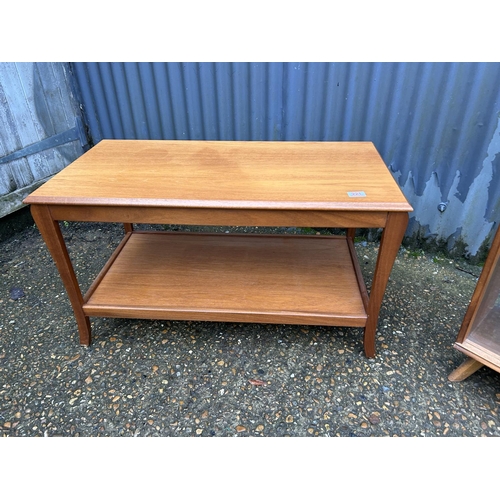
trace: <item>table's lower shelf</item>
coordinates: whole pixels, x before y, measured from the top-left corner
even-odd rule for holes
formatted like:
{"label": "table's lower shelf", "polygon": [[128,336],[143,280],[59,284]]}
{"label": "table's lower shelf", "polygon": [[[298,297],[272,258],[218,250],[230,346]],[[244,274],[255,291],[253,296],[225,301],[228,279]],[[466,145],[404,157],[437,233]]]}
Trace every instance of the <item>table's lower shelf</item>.
{"label": "table's lower shelf", "polygon": [[361,294],[366,292],[356,273],[347,239],[343,237],[180,233],[133,232],[128,234],[85,296],[83,309],[86,316],[125,317],[130,318],[309,324],[363,327],[368,320]]}

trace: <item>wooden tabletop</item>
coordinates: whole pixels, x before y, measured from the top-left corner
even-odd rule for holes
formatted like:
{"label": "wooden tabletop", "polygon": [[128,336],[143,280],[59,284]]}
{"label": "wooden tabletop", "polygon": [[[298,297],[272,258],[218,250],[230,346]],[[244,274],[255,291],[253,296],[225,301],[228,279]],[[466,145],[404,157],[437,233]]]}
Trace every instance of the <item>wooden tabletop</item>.
{"label": "wooden tabletop", "polygon": [[211,141],[103,140],[23,200],[30,204],[54,204],[116,206],[132,206],[257,209],[326,210],[412,211],[411,207],[374,146],[372,142],[303,142]]}

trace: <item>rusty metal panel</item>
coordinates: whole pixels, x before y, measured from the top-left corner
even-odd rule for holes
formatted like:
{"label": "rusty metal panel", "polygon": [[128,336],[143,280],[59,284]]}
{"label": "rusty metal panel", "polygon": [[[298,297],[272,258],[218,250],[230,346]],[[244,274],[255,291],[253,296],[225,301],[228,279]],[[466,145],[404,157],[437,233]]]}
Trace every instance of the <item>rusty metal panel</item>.
{"label": "rusty metal panel", "polygon": [[448,248],[463,247],[466,254],[476,255],[483,244],[487,245],[500,219],[500,64],[496,63],[253,63],[74,63],[75,74],[80,87],[91,133],[95,142],[105,138],[239,140],[351,141],[373,141],[414,208],[407,235],[446,244]]}
{"label": "rusty metal panel", "polygon": [[83,151],[86,140],[81,117],[81,111],[72,91],[68,64],[59,63],[5,63],[0,63],[0,218],[22,207],[22,199],[34,189],[79,156]]}

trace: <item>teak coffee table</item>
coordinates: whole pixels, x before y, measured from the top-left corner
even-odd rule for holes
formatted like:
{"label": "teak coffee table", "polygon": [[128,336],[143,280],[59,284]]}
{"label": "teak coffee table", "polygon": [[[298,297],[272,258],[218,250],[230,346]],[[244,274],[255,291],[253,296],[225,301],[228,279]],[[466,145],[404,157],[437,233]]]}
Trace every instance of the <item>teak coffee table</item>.
{"label": "teak coffee table", "polygon": [[[82,346],[91,344],[90,316],[157,319],[275,323],[364,327],[364,350],[367,357],[375,356],[375,335],[380,307],[392,267],[405,232],[411,207],[371,142],[262,142],[103,140],[27,197],[35,221],[57,266],[75,314]],[[82,295],[59,225],[59,221],[123,222],[126,235],[87,292]],[[257,226],[346,228],[345,236],[314,236],[135,231],[133,223],[217,226]],[[355,228],[384,228],[369,295],[365,285],[354,248]]]}

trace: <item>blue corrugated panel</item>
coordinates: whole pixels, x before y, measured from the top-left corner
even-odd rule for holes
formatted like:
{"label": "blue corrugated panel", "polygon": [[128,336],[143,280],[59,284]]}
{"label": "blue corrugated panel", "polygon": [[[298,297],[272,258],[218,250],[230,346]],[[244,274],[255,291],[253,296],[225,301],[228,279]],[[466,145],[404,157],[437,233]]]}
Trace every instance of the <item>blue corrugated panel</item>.
{"label": "blue corrugated panel", "polygon": [[[500,180],[499,157],[500,63],[297,63],[74,63],[92,136],[95,142],[105,138],[233,140],[373,141],[415,209],[408,232],[448,242],[450,249],[460,240],[465,243],[470,254],[476,254],[481,244],[489,239],[500,216],[499,196]],[[437,207],[440,202],[448,203],[446,212],[438,212]]]}

